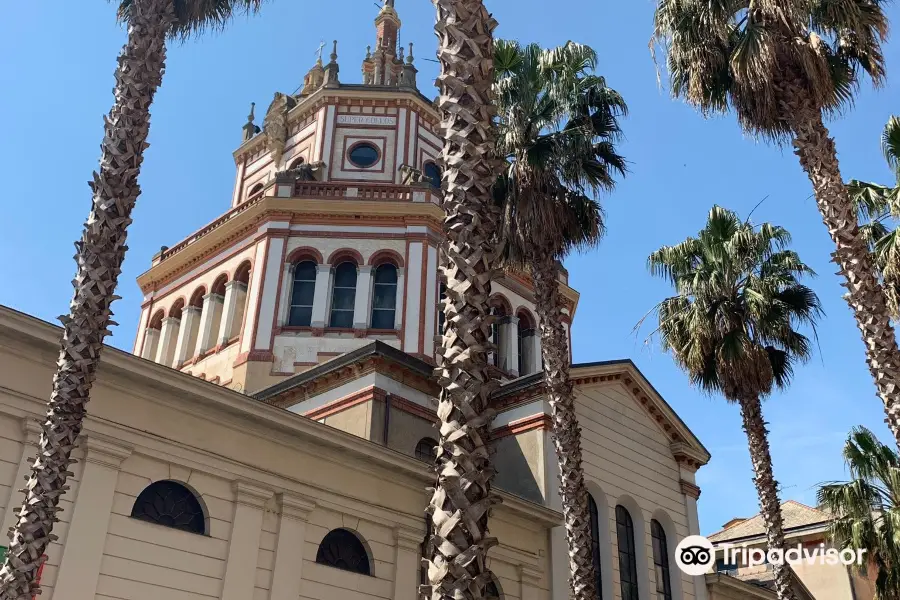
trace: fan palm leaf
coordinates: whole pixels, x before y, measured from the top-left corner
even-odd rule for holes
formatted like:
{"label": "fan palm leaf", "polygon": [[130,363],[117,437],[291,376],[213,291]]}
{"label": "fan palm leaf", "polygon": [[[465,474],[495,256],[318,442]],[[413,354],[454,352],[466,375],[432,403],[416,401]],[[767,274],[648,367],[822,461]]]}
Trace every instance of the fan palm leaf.
{"label": "fan palm leaf", "polygon": [[[766,425],[762,415],[761,400],[777,388],[787,388],[792,377],[795,365],[808,359],[812,350],[811,340],[798,329],[805,326],[813,331],[822,313],[817,295],[800,280],[815,274],[790,247],[791,235],[785,228],[765,223],[755,228],[749,221],[742,221],[731,211],[716,206],[711,209],[704,230],[675,245],[662,247],[649,256],[648,266],[651,273],[668,281],[674,287],[675,295],[662,301],[656,308],[661,345],[687,374],[694,385],[709,393],[720,393],[729,401],[739,404],[755,474],[754,478],[766,527],[768,549],[784,548],[783,521],[771,462]],[[782,565],[775,565],[776,592],[781,600],[793,598],[789,570]]]}

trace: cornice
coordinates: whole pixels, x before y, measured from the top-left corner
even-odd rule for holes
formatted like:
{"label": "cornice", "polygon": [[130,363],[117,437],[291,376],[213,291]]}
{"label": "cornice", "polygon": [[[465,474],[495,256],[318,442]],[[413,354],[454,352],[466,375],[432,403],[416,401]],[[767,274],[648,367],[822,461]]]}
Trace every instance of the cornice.
{"label": "cornice", "polygon": [[316,504],[314,500],[289,492],[283,492],[276,495],[276,499],[280,512],[283,517],[301,521],[307,521],[312,511],[316,508]]}
{"label": "cornice", "polygon": [[273,490],[262,487],[243,481],[234,481],[232,485],[235,495],[235,501],[239,504],[261,509],[274,495]]}

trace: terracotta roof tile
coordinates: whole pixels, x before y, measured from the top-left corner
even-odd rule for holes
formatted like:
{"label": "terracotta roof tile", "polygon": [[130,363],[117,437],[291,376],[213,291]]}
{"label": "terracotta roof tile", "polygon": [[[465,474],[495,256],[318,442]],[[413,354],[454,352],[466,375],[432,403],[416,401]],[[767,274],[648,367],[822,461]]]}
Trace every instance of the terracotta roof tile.
{"label": "terracotta roof tile", "polygon": [[[827,523],[830,517],[827,512],[803,504],[792,500],[790,500],[781,504],[785,530]],[[709,540],[714,543],[743,538],[761,536],[765,534],[762,517],[758,514],[753,517],[736,523],[708,536]]]}

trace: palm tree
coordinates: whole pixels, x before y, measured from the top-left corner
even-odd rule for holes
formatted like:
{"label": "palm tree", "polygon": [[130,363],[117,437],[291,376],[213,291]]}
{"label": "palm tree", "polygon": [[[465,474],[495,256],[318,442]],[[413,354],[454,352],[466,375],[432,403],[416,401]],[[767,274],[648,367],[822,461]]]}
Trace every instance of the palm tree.
{"label": "palm tree", "polygon": [[489,395],[496,386],[489,373],[487,356],[491,349],[489,299],[495,268],[493,238],[497,220],[491,189],[496,177],[494,111],[492,99],[493,67],[493,31],[497,24],[480,0],[436,0],[440,94],[437,103],[442,115],[444,172],[443,177],[446,243],[441,268],[442,280],[446,282],[445,316],[442,347],[438,352],[437,378],[442,388],[439,399],[440,439],[436,461],[436,479],[428,508],[433,533],[426,549],[428,584],[421,587],[421,593],[433,600],[481,600],[486,597],[493,577],[485,562],[488,549],[497,543],[488,533],[488,518],[491,506],[499,500],[490,490],[494,471],[486,442],[490,420]]}
{"label": "palm tree", "polygon": [[[648,264],[652,274],[669,279],[677,294],[661,302],[657,308],[662,346],[687,373],[694,384],[709,393],[720,392],[728,401],[739,404],[747,440],[769,549],[784,549],[783,523],[760,400],[771,393],[774,387],[784,388],[789,384],[795,362],[806,360],[811,354],[810,340],[795,329],[800,323],[813,327],[821,312],[817,295],[799,281],[802,276],[814,274],[789,247],[790,235],[785,229],[766,223],[758,227],[741,220],[732,212],[714,205],[703,230],[675,246],[664,246],[649,256]],[[774,565],[776,591],[780,600],[792,599],[789,569],[784,565]]]}
{"label": "palm tree", "polygon": [[866,549],[867,562],[860,566],[865,570],[871,563],[879,570],[876,579],[876,600],[892,600],[900,597],[900,537],[897,532],[900,521],[900,458],[894,450],[880,442],[871,431],[863,427],[856,427],[851,432],[844,446],[843,455],[852,479],[847,482],[832,482],[821,486],[818,492],[819,505],[829,510],[833,516],[829,532],[834,542],[842,548]]}
{"label": "palm tree", "polygon": [[128,38],[118,58],[113,107],[105,120],[99,172],[95,172],[90,184],[93,194],[92,204],[75,257],[77,268],[69,314],[61,318],[63,329],[59,359],[37,455],[25,491],[25,496],[0,575],[0,597],[4,600],[29,600],[40,591],[35,578],[52,535],[60,498],[65,492],[73,450],[81,432],[89,396],[99,363],[103,341],[113,324],[111,306],[126,249],[126,233],[140,188],[137,181],[145,149],[150,121],[150,105],[163,77],[167,38],[186,36],[210,27],[220,27],[237,11],[255,12],[262,0],[122,0],[119,4],[119,17],[128,24]]}
{"label": "palm tree", "polygon": [[499,41],[495,50],[496,92],[499,117],[498,153],[509,161],[497,187],[503,206],[500,236],[503,261],[510,266],[531,270],[539,318],[545,381],[552,412],[554,443],[560,471],[560,490],[569,550],[570,582],[576,600],[596,600],[596,576],[591,549],[590,518],[582,464],[580,428],[575,413],[573,386],[569,378],[569,347],[562,319],[563,304],[559,295],[558,264],[571,250],[591,248],[599,242],[604,228],[601,208],[593,196],[614,186],[611,172],[625,173],[625,160],[616,153],[615,143],[621,138],[618,117],[627,113],[627,106],[619,94],[606,86],[604,78],[593,74],[597,58],[592,48],[571,42],[547,51],[534,44],[522,48],[516,42]]}
{"label": "palm tree", "polygon": [[653,40],[665,48],[672,93],[698,107],[705,115],[734,109],[744,131],[777,142],[790,141],[812,184],[817,205],[836,248],[833,258],[846,280],[847,300],[853,310],[865,344],[867,362],[895,438],[900,446],[900,356],[885,296],[879,285],[866,242],[860,233],[853,205],[841,175],[835,146],[823,119],[851,106],[861,73],[867,73],[877,86],[886,76],[881,46],[889,28],[879,0],[657,0]]}
{"label": "palm tree", "polygon": [[886,224],[889,218],[900,219],[900,118],[892,116],[889,120],[882,135],[882,148],[886,161],[895,174],[895,186],[889,187],[875,183],[852,180],[847,184],[851,197],[856,206],[861,223],[860,230],[873,256],[873,260],[877,273],[881,280],[892,318],[896,322],[900,317],[900,242],[896,229],[890,229]]}

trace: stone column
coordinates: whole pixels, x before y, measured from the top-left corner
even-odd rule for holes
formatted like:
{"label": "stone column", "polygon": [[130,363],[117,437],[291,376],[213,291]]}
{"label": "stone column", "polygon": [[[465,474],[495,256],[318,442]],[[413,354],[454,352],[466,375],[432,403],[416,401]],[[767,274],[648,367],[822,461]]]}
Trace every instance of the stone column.
{"label": "stone column", "polygon": [[279,526],[276,543],[273,572],[269,600],[295,600],[299,597],[302,578],[303,557],[306,537],[306,527],[309,515],[316,506],[312,500],[288,493],[281,493],[277,497],[280,514]]}
{"label": "stone column", "polygon": [[26,417],[22,422],[24,437],[24,444],[15,479],[6,504],[6,508],[2,524],[4,534],[19,521],[14,511],[19,509],[24,499],[23,489],[31,473],[31,467],[36,456],[41,432],[41,426],[37,420]]}
{"label": "stone column", "polygon": [[520,585],[520,600],[538,600],[539,596],[539,588],[541,577],[540,571],[523,564],[519,564],[518,569]]}
{"label": "stone column", "polygon": [[224,298],[220,294],[209,293],[203,297],[203,304],[198,337],[194,355],[199,356],[214,346],[216,330],[216,326],[220,323]]}
{"label": "stone column", "polygon": [[224,345],[237,333],[243,314],[243,309],[246,298],[247,287],[244,283],[237,281],[232,281],[226,284],[225,289],[226,290],[218,339],[215,345]]}
{"label": "stone column", "polygon": [[403,268],[397,268],[397,289],[395,305],[395,329],[398,331],[402,330],[404,305],[405,290],[404,286],[405,282],[405,274]]}
{"label": "stone column", "polygon": [[175,348],[179,335],[180,323],[180,319],[170,317],[163,320],[155,361],[166,366],[172,366],[175,352]]}
{"label": "stone column", "polygon": [[65,595],[66,600],[94,600],[99,576],[119,469],[122,462],[131,454],[132,449],[111,441],[93,437],[89,434],[86,441],[86,455],[73,513],[68,529],[64,551],[55,587]]}
{"label": "stone column", "polygon": [[246,600],[253,598],[259,549],[263,520],[263,510],[266,503],[273,495],[272,491],[245,482],[237,481],[233,485],[235,492],[235,507],[221,600]]}
{"label": "stone column", "polygon": [[144,342],[142,348],[141,357],[148,360],[154,360],[156,356],[160,331],[152,328],[145,329]]}
{"label": "stone column", "polygon": [[180,368],[182,364],[191,358],[191,354],[196,346],[196,340],[201,318],[201,309],[198,307],[191,306],[183,309],[178,338],[175,349],[175,357],[173,367]]}
{"label": "stone column", "polygon": [[421,542],[425,535],[410,529],[397,527],[394,531],[396,547],[393,600],[417,600],[417,592],[421,561]]}
{"label": "stone column", "polygon": [[531,339],[526,341],[531,344],[530,353],[531,351],[531,361],[530,365],[531,373],[537,372],[542,370],[542,356],[541,339],[539,333],[539,329],[536,329]]}
{"label": "stone column", "polygon": [[328,320],[327,308],[331,286],[331,281],[332,265],[322,264],[317,266],[317,271],[314,295],[314,300],[312,312],[311,323],[312,328],[324,328]]}
{"label": "stone column", "polygon": [[500,326],[500,344],[502,344],[502,349],[500,355],[503,362],[499,366],[504,370],[519,376],[518,369],[519,360],[518,357],[518,318],[514,316],[510,316],[503,319]]}
{"label": "stone column", "polygon": [[372,290],[372,275],[373,267],[366,265],[358,267],[353,324],[354,329],[368,329],[370,321]]}

